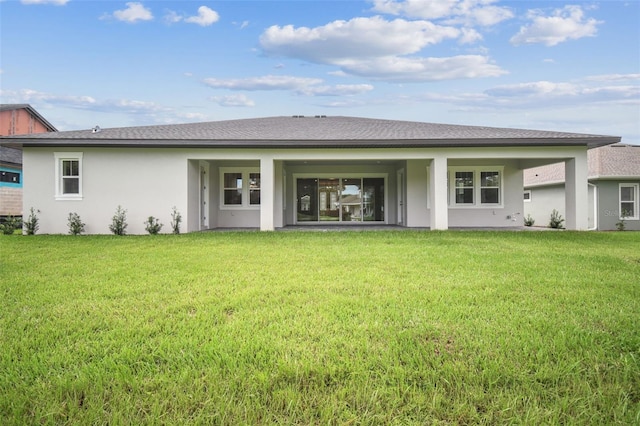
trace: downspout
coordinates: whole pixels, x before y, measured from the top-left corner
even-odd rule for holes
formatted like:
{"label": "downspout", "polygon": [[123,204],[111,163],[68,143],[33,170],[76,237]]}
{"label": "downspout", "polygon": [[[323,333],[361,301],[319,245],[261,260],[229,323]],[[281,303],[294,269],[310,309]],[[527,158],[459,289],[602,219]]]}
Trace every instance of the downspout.
{"label": "downspout", "polygon": [[594,226],[595,227],[587,229],[593,231],[598,230],[598,187],[592,183],[588,183],[588,186],[593,187],[594,191],[594,199],[593,214]]}

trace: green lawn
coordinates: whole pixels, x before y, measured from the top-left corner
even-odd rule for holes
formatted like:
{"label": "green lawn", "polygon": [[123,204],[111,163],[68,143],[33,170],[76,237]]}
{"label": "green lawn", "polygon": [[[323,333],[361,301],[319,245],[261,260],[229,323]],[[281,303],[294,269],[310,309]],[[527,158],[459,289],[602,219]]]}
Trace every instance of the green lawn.
{"label": "green lawn", "polygon": [[382,232],[233,232],[151,236],[0,236],[0,424],[336,424],[640,424],[640,232]]}

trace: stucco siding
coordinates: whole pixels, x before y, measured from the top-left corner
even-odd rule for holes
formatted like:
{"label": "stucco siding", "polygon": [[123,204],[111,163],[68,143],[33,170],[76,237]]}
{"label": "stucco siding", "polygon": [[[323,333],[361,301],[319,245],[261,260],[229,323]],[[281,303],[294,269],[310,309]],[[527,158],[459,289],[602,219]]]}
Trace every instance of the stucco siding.
{"label": "stucco siding", "polygon": [[170,232],[171,210],[174,205],[187,218],[187,161],[183,153],[170,149],[132,149],[125,151],[114,149],[88,148],[82,150],[82,200],[56,200],[55,158],[53,153],[62,151],[49,148],[29,148],[24,150],[23,163],[25,172],[23,208],[27,215],[31,206],[40,212],[40,233],[68,233],[67,219],[69,212],[76,212],[86,224],[86,234],[108,234],[112,218],[119,205],[127,211],[128,234],[146,234],[144,223],[150,215],[158,218],[164,225],[162,232]]}
{"label": "stucco siding", "polygon": [[510,227],[523,225],[523,199],[522,192],[523,178],[522,171],[518,167],[517,160],[498,160],[486,159],[484,160],[454,160],[449,162],[449,167],[467,167],[471,170],[475,167],[502,167],[502,181],[503,189],[502,193],[503,201],[501,206],[471,207],[461,207],[451,206],[451,199],[449,203],[449,227]]}
{"label": "stucco siding", "polygon": [[[640,183],[640,180],[602,180],[594,182],[598,188],[598,202],[599,230],[617,230],[616,223],[620,222],[620,196],[619,183]],[[626,230],[640,230],[640,220],[635,220],[627,219],[624,221]]]}
{"label": "stucco siding", "polygon": [[530,188],[531,192],[531,202],[524,202],[524,216],[530,215],[535,221],[534,226],[539,227],[548,227],[552,210],[555,209],[565,218],[565,190],[563,184],[538,187]]}

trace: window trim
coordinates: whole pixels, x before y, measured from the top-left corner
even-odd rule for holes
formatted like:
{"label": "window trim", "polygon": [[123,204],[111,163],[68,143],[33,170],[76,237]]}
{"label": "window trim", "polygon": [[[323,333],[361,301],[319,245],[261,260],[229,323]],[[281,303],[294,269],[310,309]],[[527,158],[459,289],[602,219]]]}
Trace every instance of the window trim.
{"label": "window trim", "polygon": [[[618,215],[620,220],[640,220],[640,213],[639,209],[640,205],[640,183],[619,183],[618,199],[619,215]],[[633,202],[634,206],[634,216],[623,216],[623,212],[622,203],[628,203]],[[622,188],[632,188],[633,197],[634,197],[633,201],[623,201],[621,196]]]}
{"label": "window trim", "polygon": [[[54,152],[55,164],[55,200],[83,200],[83,152]],[[63,190],[63,161],[78,161],[78,194],[64,193]]]}
{"label": "window trim", "polygon": [[[232,167],[220,167],[219,171],[220,175],[220,182],[219,186],[220,190],[219,203],[219,208],[222,210],[260,210],[261,204],[250,204],[250,174],[261,174],[260,168]],[[225,204],[225,194],[224,175],[227,173],[239,173],[242,177],[242,203],[237,205]],[[259,189],[261,193],[261,187]]]}
{"label": "window trim", "polygon": [[[449,199],[449,208],[469,209],[471,208],[480,209],[504,208],[504,166],[454,166],[448,168],[449,190],[448,189]],[[481,192],[483,188],[481,182],[481,172],[498,172],[500,181],[499,190],[499,203],[481,203]],[[456,203],[456,195],[455,176],[456,172],[473,172],[473,203]]]}

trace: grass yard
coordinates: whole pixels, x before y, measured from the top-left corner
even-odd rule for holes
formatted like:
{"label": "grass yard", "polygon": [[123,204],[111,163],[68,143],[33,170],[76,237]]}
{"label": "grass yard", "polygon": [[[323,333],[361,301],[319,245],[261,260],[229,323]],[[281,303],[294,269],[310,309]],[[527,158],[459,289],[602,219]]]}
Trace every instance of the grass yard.
{"label": "grass yard", "polygon": [[0,236],[0,424],[319,424],[326,425],[413,424],[640,424],[640,232],[384,232],[233,232],[151,236]]}

